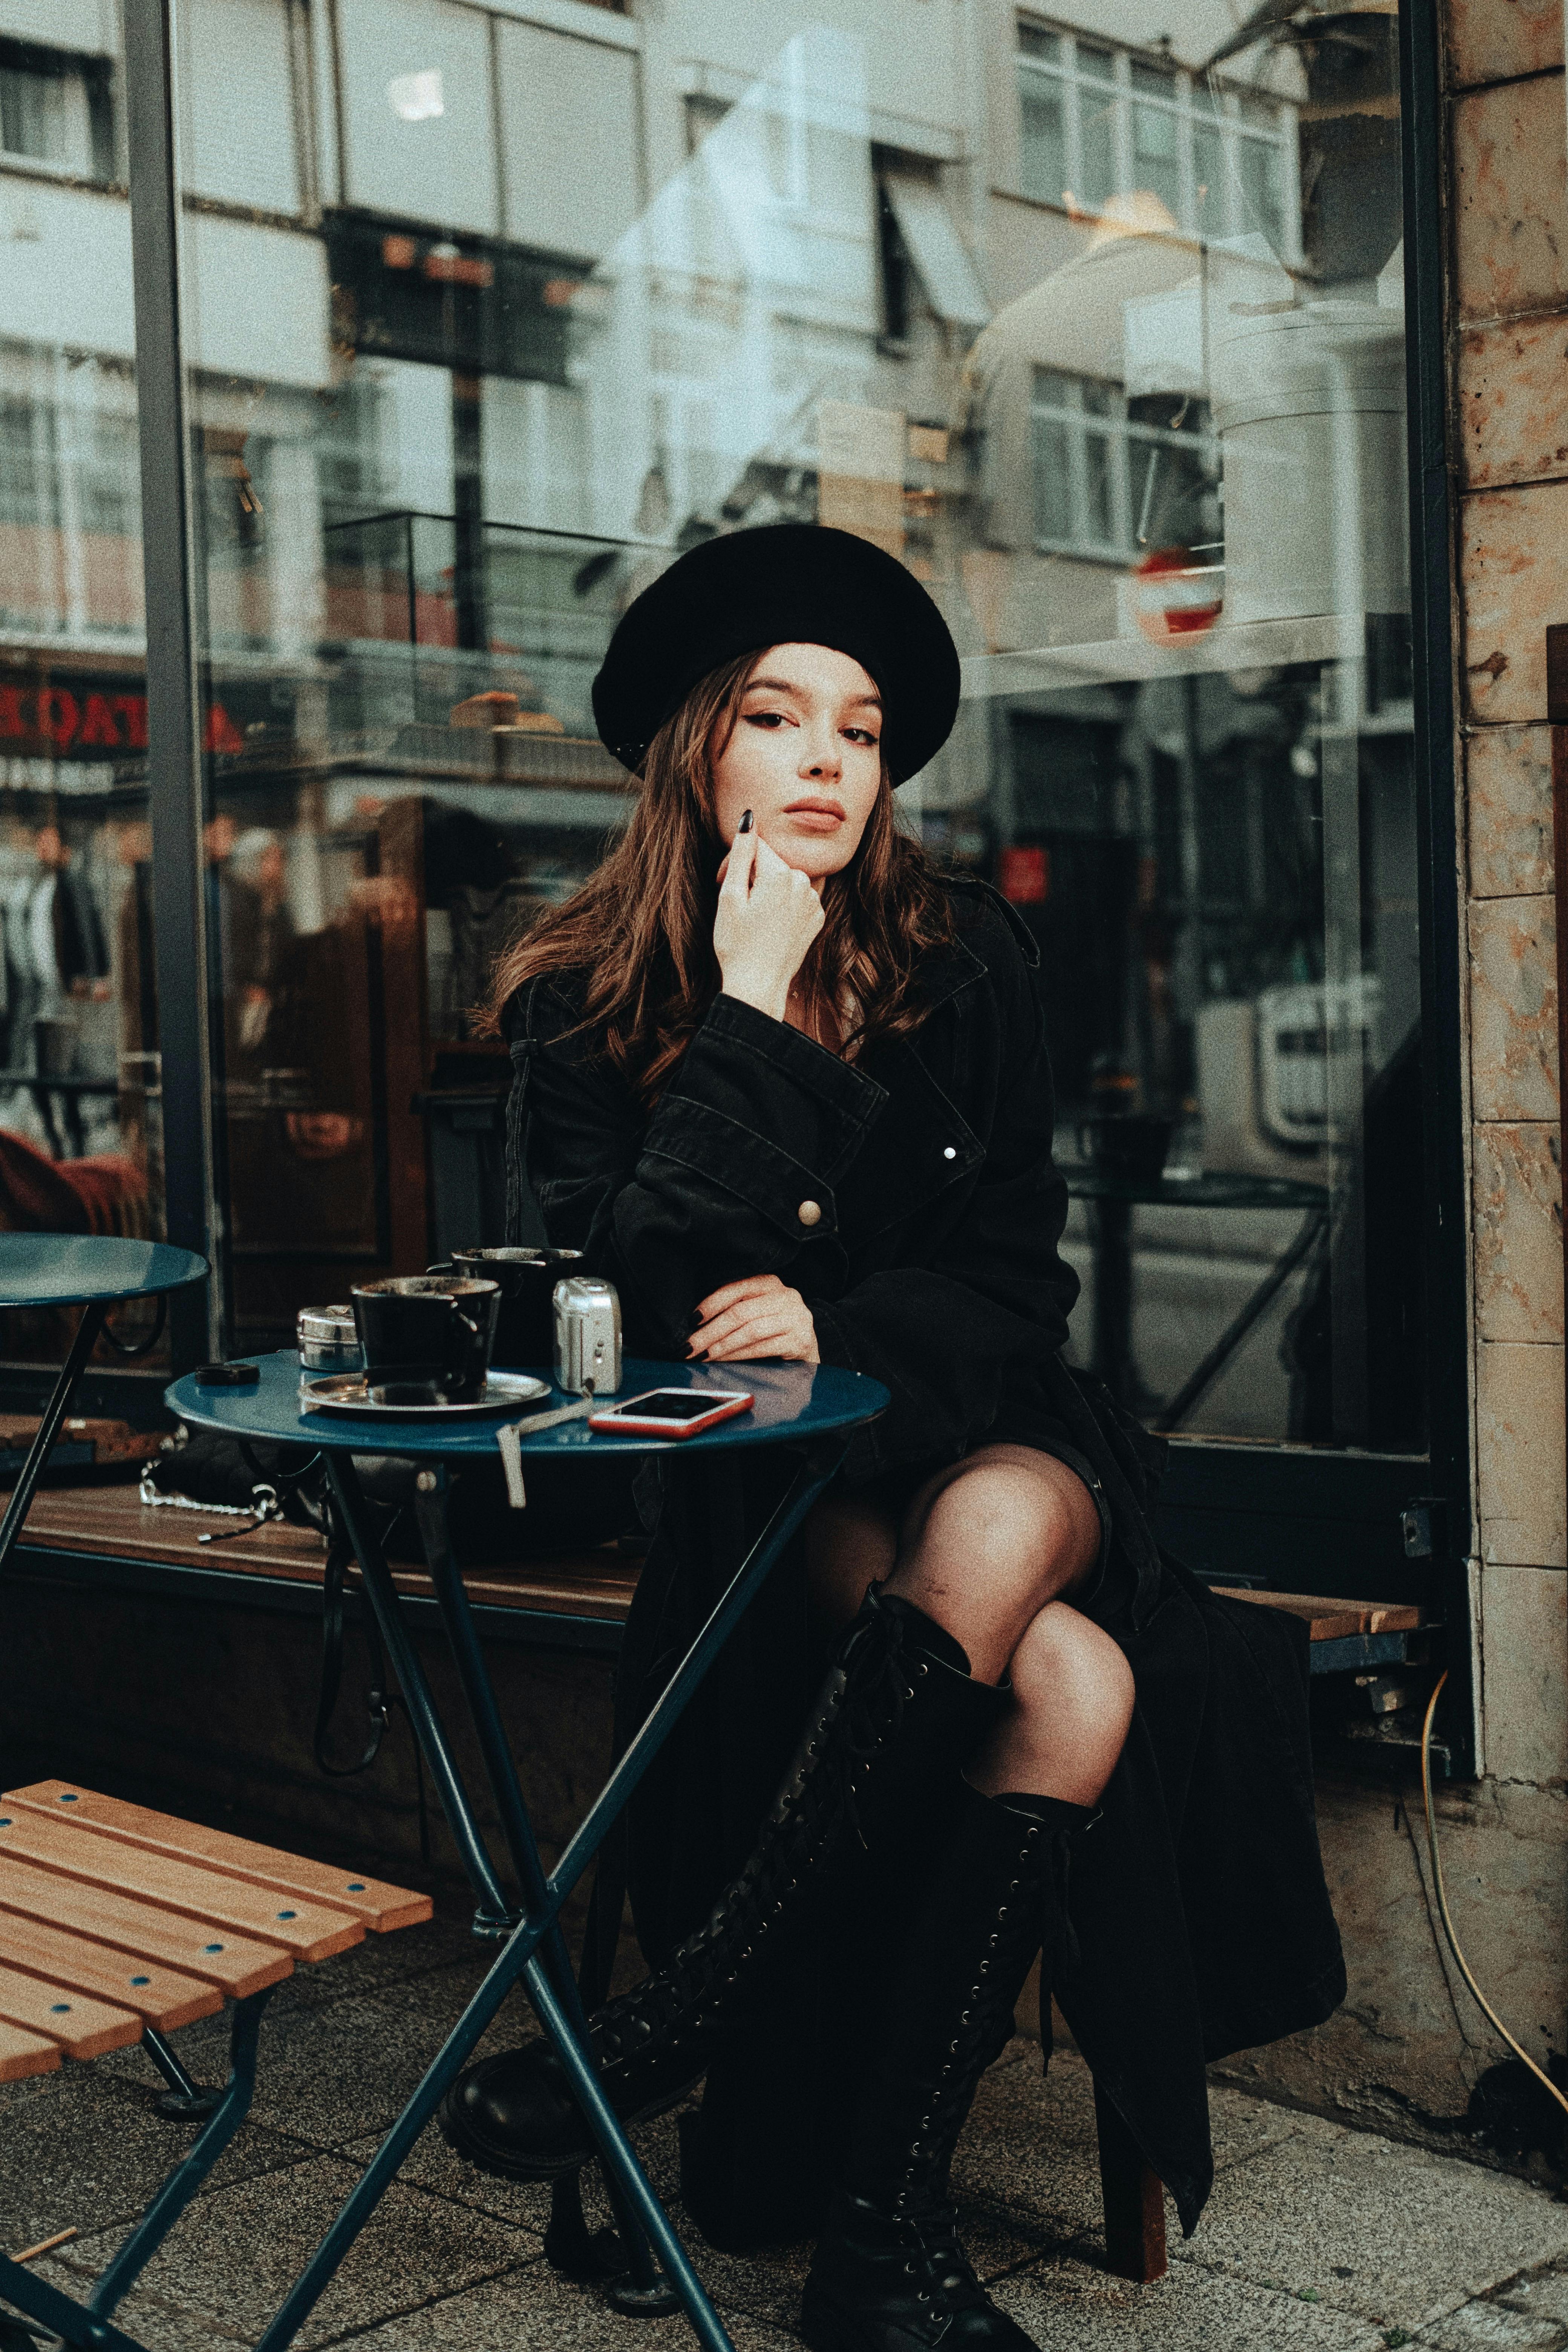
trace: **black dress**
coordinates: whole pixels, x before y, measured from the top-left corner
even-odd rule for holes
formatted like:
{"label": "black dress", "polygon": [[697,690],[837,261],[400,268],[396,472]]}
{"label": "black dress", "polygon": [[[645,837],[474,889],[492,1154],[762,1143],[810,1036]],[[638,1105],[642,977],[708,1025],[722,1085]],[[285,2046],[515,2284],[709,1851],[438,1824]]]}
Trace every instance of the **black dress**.
{"label": "black dress", "polygon": [[[1343,1962],[1318,1853],[1307,1725],[1305,1628],[1277,1612],[1217,1599],[1158,1549],[1147,1518],[1164,1449],[1060,1357],[1078,1281],[1058,1253],[1068,1194],[1052,1160],[1054,1103],[1027,931],[984,885],[953,884],[954,944],[930,956],[922,978],[927,1013],[911,1040],[873,1048],[851,1066],[738,1000],[719,996],[649,1117],[579,1031],[581,989],[562,979],[531,982],[510,1005],[509,1213],[515,1232],[526,1181],[554,1244],[576,1247],[619,1288],[630,1352],[683,1359],[696,1302],[727,1280],[772,1271],[810,1304],[823,1360],[871,1374],[890,1391],[889,1410],[855,1439],[844,1475],[851,1484],[901,1487],[997,1435],[1067,1455],[1091,1483],[1109,1534],[1095,1590],[1078,1600],[1121,1644],[1134,1673],[1138,1702],[1128,1742],[1073,1869],[1072,1912],[1082,1958],[1055,1993],[1096,2076],[1193,2229],[1213,2180],[1204,2062],[1322,2021],[1344,1997]],[[620,1858],[643,1952],[653,1967],[696,1925],[748,1853],[793,1747],[812,1686],[797,1559],[785,1559],[632,1804]],[[778,2229],[782,2212],[809,2228],[835,2126],[823,2026],[854,1994],[827,1970],[776,1989],[764,2027],[742,2033],[710,2072],[701,2118],[687,2139],[688,2192],[710,2237],[733,2245]],[[717,1475],[665,1455],[652,1542],[616,1676],[616,1740],[629,1738],[790,1474],[787,1462],[741,1457]],[[597,1917],[618,1922],[620,1876],[611,1869]],[[588,1967],[605,1970],[613,1923]]]}

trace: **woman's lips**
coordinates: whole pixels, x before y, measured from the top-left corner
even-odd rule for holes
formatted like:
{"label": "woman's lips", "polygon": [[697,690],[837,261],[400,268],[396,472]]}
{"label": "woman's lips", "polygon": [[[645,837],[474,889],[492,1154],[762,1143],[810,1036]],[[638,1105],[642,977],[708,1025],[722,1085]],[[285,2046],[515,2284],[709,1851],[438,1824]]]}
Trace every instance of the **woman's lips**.
{"label": "woman's lips", "polygon": [[826,835],[837,829],[845,822],[845,811],[836,802],[809,800],[788,804],[781,814],[792,821],[797,829],[818,835]]}

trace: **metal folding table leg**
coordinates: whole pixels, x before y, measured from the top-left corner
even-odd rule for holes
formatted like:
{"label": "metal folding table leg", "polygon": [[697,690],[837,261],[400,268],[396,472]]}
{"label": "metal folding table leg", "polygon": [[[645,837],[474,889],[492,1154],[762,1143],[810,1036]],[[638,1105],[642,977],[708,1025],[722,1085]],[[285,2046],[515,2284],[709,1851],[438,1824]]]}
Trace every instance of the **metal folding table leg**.
{"label": "metal folding table leg", "polygon": [[[597,2141],[674,2279],[695,2333],[710,2352],[733,2352],[733,2347],[648,2183],[535,1954],[557,1921],[562,1905],[600,1845],[619,1810],[649,1766],[710,1664],[842,1461],[846,1444],[832,1440],[815,1446],[590,1811],[546,1885],[549,1900],[542,1916],[520,1922],[258,2344],[254,2352],[284,2352],[331,2279],[422,2131],[515,1984],[526,1976],[535,2010],[572,2076],[574,2093]],[[330,1470],[390,1654],[402,1680],[406,1655],[410,1682],[403,1685],[427,1759],[446,1794],[449,1779],[456,1806],[468,1806],[426,1685],[401,1623],[389,1570],[366,1526],[352,1464],[333,1453],[328,1455]],[[458,1587],[457,1607],[466,1616],[468,1603]]]}
{"label": "metal folding table leg", "polygon": [[102,1327],[107,1308],[102,1303],[84,1306],[81,1320],[54,1388],[0,1526],[0,1570],[4,1570],[17,1541],[42,1471],[54,1444],[83,1370]]}
{"label": "metal folding table leg", "polygon": [[[522,1897],[525,1914],[533,1922],[548,1916],[550,1896],[510,1746],[507,1738],[450,1542],[447,1477],[439,1465],[417,1474],[415,1512],[426,1562]],[[679,2308],[676,2294],[658,2272],[649,2243],[612,2174],[605,2180],[635,2284],[626,2299],[643,2315],[658,2315]],[[574,2033],[589,2049],[589,2028],[557,1916],[540,1947],[540,1958]]]}
{"label": "metal folding table leg", "polygon": [[326,1469],[363,1576],[365,1590],[422,1752],[440,1796],[442,1807],[468,1874],[482,1905],[488,1906],[498,1925],[507,1925],[516,1915],[500,1883],[443,1727],[426,1677],[401,1614],[392,1576],[364,1507],[363,1496],[351,1456],[333,1448],[325,1452]]}

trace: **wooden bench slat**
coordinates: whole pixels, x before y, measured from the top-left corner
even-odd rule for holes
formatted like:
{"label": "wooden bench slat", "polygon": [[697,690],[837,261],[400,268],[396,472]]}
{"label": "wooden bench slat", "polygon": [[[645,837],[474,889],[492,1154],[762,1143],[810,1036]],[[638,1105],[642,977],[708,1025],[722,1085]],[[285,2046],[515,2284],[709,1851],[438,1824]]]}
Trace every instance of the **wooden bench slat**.
{"label": "wooden bench slat", "polygon": [[94,1995],[136,2012],[145,2023],[165,2033],[223,2009],[223,1993],[214,1985],[71,1932],[10,1913],[0,1913],[0,1959],[23,1972]]}
{"label": "wooden bench slat", "polygon": [[5,1794],[0,1810],[19,1806],[53,1819],[68,1818],[138,1848],[219,1869],[224,1874],[260,1887],[320,1901],[360,1917],[367,1927],[384,1933],[427,1920],[434,1915],[431,1897],[370,1878],[365,1874],[336,1868],[54,1780]]}
{"label": "wooden bench slat", "polygon": [[60,2047],[53,2041],[0,2021],[0,2083],[15,2081],[58,2070],[62,2063]]}
{"label": "wooden bench slat", "polygon": [[1290,1593],[1216,1585],[1210,1589],[1224,1596],[1268,1607],[1306,1619],[1310,1641],[1343,1639],[1356,1634],[1419,1628],[1425,1614],[1417,1604],[1368,1601],[1334,1597]]}
{"label": "wooden bench slat", "polygon": [[294,1962],[286,1951],[230,1932],[218,1937],[182,1916],[152,1903],[86,1885],[0,1854],[0,1949],[5,1944],[6,1913],[47,1925],[171,1968],[216,1986],[222,1993],[239,2000],[291,1974]]}
{"label": "wooden bench slat", "polygon": [[364,1928],[361,1919],[300,1897],[288,1900],[214,1870],[129,1846],[86,1825],[19,1811],[0,1810],[0,1855],[11,1855],[79,1882],[148,1900],[169,1911],[281,1947],[298,1959],[315,1961],[363,1941]]}
{"label": "wooden bench slat", "polygon": [[67,1987],[50,1984],[0,1965],[0,2021],[55,2039],[68,2056],[86,2060],[139,2042],[143,2030],[142,2018]]}

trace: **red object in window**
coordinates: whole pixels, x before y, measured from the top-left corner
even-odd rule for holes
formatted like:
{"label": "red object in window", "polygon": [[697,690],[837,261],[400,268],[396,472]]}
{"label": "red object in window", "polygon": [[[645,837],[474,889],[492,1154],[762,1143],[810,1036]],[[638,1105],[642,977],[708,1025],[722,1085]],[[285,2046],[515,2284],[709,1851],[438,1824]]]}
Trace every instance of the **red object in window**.
{"label": "red object in window", "polygon": [[1151,641],[1161,645],[1177,637],[1203,635],[1215,624],[1223,609],[1223,570],[1217,565],[1197,563],[1189,550],[1179,548],[1153,549],[1134,566],[1130,576],[1130,597],[1135,624]]}
{"label": "red object in window", "polygon": [[1015,905],[1035,905],[1046,903],[1049,894],[1050,874],[1049,850],[1043,846],[1007,846],[998,853],[997,885],[1004,898]]}

